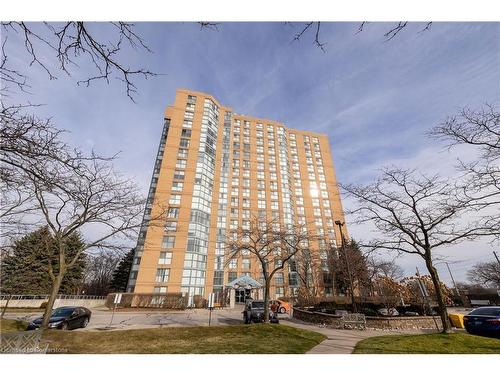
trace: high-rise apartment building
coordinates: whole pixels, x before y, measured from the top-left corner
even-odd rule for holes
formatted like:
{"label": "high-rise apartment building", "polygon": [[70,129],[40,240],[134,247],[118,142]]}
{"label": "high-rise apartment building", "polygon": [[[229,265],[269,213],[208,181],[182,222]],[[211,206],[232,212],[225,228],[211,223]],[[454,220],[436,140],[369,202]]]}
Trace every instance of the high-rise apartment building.
{"label": "high-rise apartment building", "polygon": [[[309,230],[341,243],[341,236],[334,222],[344,219],[331,153],[327,136],[308,131],[289,129],[279,122],[236,114],[229,108],[222,105],[212,96],[198,92],[178,89],[174,105],[166,109],[163,131],[153,173],[143,225],[140,232],[128,288],[128,292],[141,293],[181,292],[206,296],[213,291],[220,291],[230,282],[245,274],[260,282],[261,274],[258,261],[245,253],[237,259],[225,259],[224,239],[231,229],[248,227],[252,216],[265,215],[270,218],[278,218],[284,226],[294,223],[306,224]],[[271,298],[294,294],[300,284],[292,262],[280,272],[276,273],[271,290]],[[320,277],[313,281],[325,295],[332,293],[332,278],[319,271]],[[149,220],[158,209],[167,210],[165,225],[149,225]],[[309,243],[311,253],[315,252],[322,259],[322,242]]]}

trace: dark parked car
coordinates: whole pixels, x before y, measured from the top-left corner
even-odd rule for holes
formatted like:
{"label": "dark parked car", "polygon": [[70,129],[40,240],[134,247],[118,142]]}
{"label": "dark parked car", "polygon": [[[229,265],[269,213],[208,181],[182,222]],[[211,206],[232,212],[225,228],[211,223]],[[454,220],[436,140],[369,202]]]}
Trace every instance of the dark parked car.
{"label": "dark parked car", "polygon": [[[245,324],[249,324],[253,322],[258,323],[262,322],[264,318],[264,300],[248,300],[245,305],[243,313],[243,319]],[[271,323],[279,323],[277,313],[273,313],[269,308],[269,318]]]}
{"label": "dark parked car", "polygon": [[464,325],[468,333],[483,336],[490,336],[500,338],[500,306],[490,306],[486,307],[480,307],[473,310],[463,317]]}
{"label": "dark parked car", "polygon": [[[49,328],[66,330],[86,327],[90,320],[91,315],[91,311],[84,307],[60,307],[53,310],[49,322]],[[35,330],[41,327],[43,317],[39,317],[30,323],[27,329],[30,330]]]}

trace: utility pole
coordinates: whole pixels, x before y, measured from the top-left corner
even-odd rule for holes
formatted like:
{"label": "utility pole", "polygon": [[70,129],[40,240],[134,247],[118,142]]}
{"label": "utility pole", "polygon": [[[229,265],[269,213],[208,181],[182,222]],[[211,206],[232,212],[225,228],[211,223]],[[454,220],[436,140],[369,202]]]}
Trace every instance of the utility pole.
{"label": "utility pole", "polygon": [[427,306],[429,310],[429,314],[432,316],[437,330],[439,330],[439,327],[436,321],[435,317],[432,313],[432,309],[428,298],[428,293],[425,287],[425,286],[420,278],[420,274],[417,266],[416,268],[416,274],[421,293],[424,300],[424,302]]}
{"label": "utility pole", "polygon": [[450,268],[448,262],[445,262],[446,265],[450,275],[452,281],[456,292],[459,297],[460,295],[460,293],[456,283],[453,276]]}
{"label": "utility pole", "polygon": [[349,262],[347,255],[347,253],[344,242],[344,236],[342,230],[342,226],[346,223],[342,223],[339,219],[334,223],[338,225],[340,231],[341,239],[341,248],[344,254],[349,280],[350,288],[351,300],[353,308],[353,310],[356,314],[357,310],[357,307],[355,301],[354,294],[352,277],[350,269]]}
{"label": "utility pole", "polygon": [[496,259],[500,266],[500,260],[496,252],[494,250],[493,253]]}

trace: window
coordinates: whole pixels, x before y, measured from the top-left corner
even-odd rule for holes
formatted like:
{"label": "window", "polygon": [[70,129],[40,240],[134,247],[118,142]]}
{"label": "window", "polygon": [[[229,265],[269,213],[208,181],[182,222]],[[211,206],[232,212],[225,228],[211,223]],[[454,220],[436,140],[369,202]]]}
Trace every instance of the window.
{"label": "window", "polygon": [[154,293],[156,294],[167,293],[167,287],[154,287],[153,292]]}
{"label": "window", "polygon": [[165,231],[169,232],[172,231],[176,231],[177,227],[177,222],[175,221],[169,221],[165,223]]}
{"label": "window", "polygon": [[171,264],[172,256],[172,252],[168,252],[162,251],[160,253],[159,262],[157,263],[165,265],[166,264]]}
{"label": "window", "polygon": [[158,270],[157,268],[156,278],[156,282],[163,283],[164,283],[168,282],[170,269],[160,268]]}
{"label": "window", "polygon": [[178,154],[177,156],[181,158],[187,158],[188,156],[188,150],[186,149],[180,149],[178,150]]}
{"label": "window", "polygon": [[175,168],[184,169],[186,168],[186,160],[182,159],[178,159],[176,163]]}
{"label": "window", "polygon": [[169,204],[174,205],[179,205],[181,201],[181,195],[177,194],[173,194],[170,196],[169,203]]}
{"label": "window", "polygon": [[177,207],[171,207],[168,209],[167,216],[169,218],[177,218],[179,213],[179,208]]}
{"label": "window", "polygon": [[258,200],[258,208],[262,209],[266,208],[266,201],[262,200]]}
{"label": "window", "polygon": [[162,242],[162,248],[164,248],[169,249],[174,247],[175,243],[175,237],[173,236],[164,236]]}
{"label": "window", "polygon": [[191,130],[189,129],[182,129],[181,136],[182,137],[189,137],[187,138],[191,137]]}
{"label": "window", "polygon": [[277,191],[273,191],[269,193],[271,194],[270,195],[271,199],[278,200],[278,193]]}
{"label": "window", "polygon": [[190,142],[190,140],[186,139],[181,139],[179,145],[180,147],[185,148],[189,148]]}
{"label": "window", "polygon": [[274,277],[275,279],[275,283],[278,284],[284,284],[284,274],[281,272],[277,272]]}
{"label": "window", "polygon": [[175,170],[174,173],[173,179],[176,180],[184,180],[185,174],[185,172],[181,170]]}
{"label": "window", "polygon": [[233,258],[234,259],[230,259],[229,264],[229,268],[232,269],[236,269],[237,267],[237,259]]}
{"label": "window", "polygon": [[237,272],[228,272],[228,282],[231,282],[237,279]]}
{"label": "window", "polygon": [[276,287],[275,297],[277,298],[285,296],[284,295],[284,287]]}
{"label": "window", "polygon": [[242,262],[242,269],[247,270],[251,269],[250,268],[250,263],[251,265],[250,259],[243,259]]}
{"label": "window", "polygon": [[172,191],[182,191],[183,187],[183,183],[181,182],[173,182],[172,187]]}
{"label": "window", "polygon": [[279,205],[278,201],[271,201],[271,209],[273,210],[277,210],[279,209]]}
{"label": "window", "polygon": [[258,193],[258,198],[261,199],[265,199],[266,195],[264,190],[259,190]]}

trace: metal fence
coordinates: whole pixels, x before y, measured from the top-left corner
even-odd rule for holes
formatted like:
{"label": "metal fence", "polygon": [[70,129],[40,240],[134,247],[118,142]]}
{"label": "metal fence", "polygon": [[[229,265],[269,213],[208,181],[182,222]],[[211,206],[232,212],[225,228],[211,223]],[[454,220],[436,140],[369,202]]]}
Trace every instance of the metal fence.
{"label": "metal fence", "polygon": [[[50,295],[0,295],[0,300],[37,300],[48,299]],[[107,296],[83,295],[69,295],[59,294],[55,299],[63,299],[97,300],[106,300]]]}
{"label": "metal fence", "polygon": [[28,331],[26,332],[2,333],[0,336],[0,353],[21,354],[42,354],[47,352],[48,348],[48,344],[41,344],[42,331]]}

